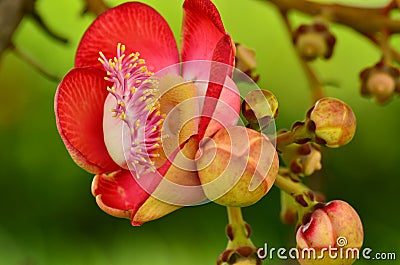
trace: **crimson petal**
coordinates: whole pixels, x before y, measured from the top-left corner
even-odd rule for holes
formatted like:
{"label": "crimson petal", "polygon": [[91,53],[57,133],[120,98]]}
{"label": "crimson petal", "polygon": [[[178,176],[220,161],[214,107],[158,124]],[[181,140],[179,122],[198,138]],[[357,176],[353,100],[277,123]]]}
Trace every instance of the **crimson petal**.
{"label": "crimson petal", "polygon": [[120,5],[105,12],[95,20],[85,33],[79,45],[75,60],[75,67],[92,66],[102,68],[102,65],[98,62],[99,52],[102,51],[107,58],[114,58],[116,49],[118,43],[126,44],[126,53],[139,52],[142,58],[146,60],[146,64],[149,70],[154,72],[179,62],[179,55],[175,39],[169,26],[163,17],[158,12],[148,5],[136,2],[130,2]]}
{"label": "crimson petal", "polygon": [[[231,39],[229,35],[224,35],[219,41],[216,46],[215,50],[213,52],[212,61],[210,71],[210,81],[208,85],[205,98],[199,125],[199,130],[198,134],[200,140],[205,136],[207,128],[211,121],[217,105],[219,99],[222,91],[224,88],[225,81],[227,77],[231,76],[233,69],[230,64],[231,60],[233,60],[234,54]],[[234,110],[236,108],[233,106]]]}
{"label": "crimson petal", "polygon": [[111,158],[108,153],[104,142],[103,131],[103,122],[104,102],[108,93],[106,89],[108,83],[104,79],[105,72],[99,70],[95,68],[75,68],[66,75],[60,84],[56,93],[55,100],[55,109],[57,128],[68,151],[75,162],[84,169],[95,174],[111,172],[120,168]]}
{"label": "crimson petal", "polygon": [[[184,10],[182,33],[183,38],[182,45],[182,62],[193,60],[211,60],[216,46],[219,41],[226,33],[218,10],[210,0],[186,0],[183,6]],[[231,66],[233,64],[233,60],[230,63]]]}
{"label": "crimson petal", "polygon": [[96,175],[92,183],[92,194],[96,197],[96,201],[100,208],[107,213],[113,216],[123,218],[130,218],[132,214],[136,212],[145,201],[149,198],[149,194],[135,181],[135,178],[129,170],[123,170],[106,175],[106,174]]}

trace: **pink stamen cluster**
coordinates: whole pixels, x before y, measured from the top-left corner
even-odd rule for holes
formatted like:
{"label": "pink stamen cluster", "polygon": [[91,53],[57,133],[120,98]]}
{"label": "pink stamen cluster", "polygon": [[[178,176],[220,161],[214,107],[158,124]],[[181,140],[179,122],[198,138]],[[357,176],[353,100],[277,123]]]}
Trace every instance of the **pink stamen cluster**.
{"label": "pink stamen cluster", "polygon": [[99,59],[107,72],[106,80],[112,82],[113,86],[107,88],[110,94],[114,96],[117,102],[116,106],[111,110],[116,118],[119,118],[126,123],[130,131],[131,143],[129,155],[126,156],[126,160],[133,169],[138,177],[143,173],[151,171],[155,171],[154,161],[151,160],[159,156],[158,150],[161,140],[160,135],[163,118],[159,109],[159,103],[157,100],[157,81],[152,77],[153,73],[148,70],[145,64],[145,60],[139,58],[140,54],[138,52],[127,55],[125,53],[125,46],[118,43],[117,48],[117,56],[112,59],[107,59],[101,51]]}

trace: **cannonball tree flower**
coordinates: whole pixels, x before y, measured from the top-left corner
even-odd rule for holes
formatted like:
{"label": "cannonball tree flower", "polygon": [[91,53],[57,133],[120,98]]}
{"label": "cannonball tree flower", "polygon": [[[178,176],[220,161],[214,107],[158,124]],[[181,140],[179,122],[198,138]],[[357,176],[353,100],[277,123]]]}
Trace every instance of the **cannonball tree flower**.
{"label": "cannonball tree flower", "polygon": [[[234,125],[238,122],[240,107],[240,96],[234,83],[230,78],[233,68],[235,52],[233,42],[225,30],[217,9],[210,0],[185,0],[183,7],[184,11],[181,50],[180,54],[172,31],[162,16],[150,6],[136,2],[129,2],[110,9],[98,17],[86,31],[77,49],[74,68],[64,77],[57,90],[55,98],[55,111],[58,131],[70,155],[79,166],[95,175],[92,185],[92,192],[100,208],[107,213],[117,217],[130,218],[132,225],[138,225],[161,217],[183,206],[198,203],[205,199],[193,160],[203,138],[211,136],[221,128]],[[192,193],[182,192],[181,187],[188,188]],[[154,194],[170,196],[167,200]]]}

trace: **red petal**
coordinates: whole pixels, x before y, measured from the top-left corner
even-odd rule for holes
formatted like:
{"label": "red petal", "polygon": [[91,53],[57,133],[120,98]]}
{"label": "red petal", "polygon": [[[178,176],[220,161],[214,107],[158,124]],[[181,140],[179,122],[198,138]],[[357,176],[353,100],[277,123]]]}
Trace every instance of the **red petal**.
{"label": "red petal", "polygon": [[224,35],[219,41],[213,53],[212,61],[217,63],[211,63],[210,76],[210,81],[207,90],[199,126],[199,139],[201,140],[204,136],[212,118],[216,108],[219,98],[224,87],[225,81],[227,77],[231,76],[233,69],[230,63],[234,56],[232,44],[231,39],[228,35]]}
{"label": "red petal", "polygon": [[104,141],[103,132],[103,122],[104,102],[108,93],[106,89],[107,83],[104,79],[104,72],[94,68],[77,68],[70,71],[64,78],[60,84],[56,93],[55,100],[55,110],[57,126],[58,130],[67,149],[74,161],[80,166],[89,172],[97,174],[110,172],[119,169],[119,166],[113,162],[107,151]]}
{"label": "red petal", "polygon": [[98,17],[92,24],[85,33],[79,45],[76,56],[75,63],[76,67],[91,66],[102,68],[102,65],[98,61],[99,51],[103,52],[107,58],[113,58],[116,54],[116,48],[118,43],[126,45],[126,53],[138,52],[141,54],[141,58],[145,59],[149,70],[155,72],[168,66],[179,62],[179,56],[176,43],[172,32],[164,18],[156,11],[152,8],[144,4],[135,2],[130,2],[120,5],[107,11]]}
{"label": "red petal", "polygon": [[113,216],[124,218],[130,218],[132,213],[137,211],[142,204],[148,199],[149,195],[135,180],[134,177],[129,170],[123,170],[108,175],[104,174],[95,176],[95,177],[92,183],[92,193],[96,198],[96,200],[100,208],[107,213]]}
{"label": "red petal", "polygon": [[[215,48],[220,39],[226,34],[221,18],[217,9],[210,0],[186,0],[183,6],[184,10],[183,25],[182,34],[183,38],[182,45],[182,62],[193,60],[211,60]],[[233,58],[232,60],[231,65],[233,64]]]}

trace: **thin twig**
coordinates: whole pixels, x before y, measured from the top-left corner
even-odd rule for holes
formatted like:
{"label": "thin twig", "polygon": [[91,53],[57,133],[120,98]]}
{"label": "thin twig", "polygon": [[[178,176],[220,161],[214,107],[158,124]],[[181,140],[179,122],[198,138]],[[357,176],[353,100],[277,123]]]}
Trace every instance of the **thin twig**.
{"label": "thin twig", "polygon": [[[312,100],[313,104],[314,103],[323,97],[324,97],[324,93],[323,86],[319,79],[311,67],[310,64],[303,60],[303,59],[297,49],[295,49],[295,51],[300,62],[305,72],[310,85],[312,90],[312,96],[311,94]],[[288,19],[287,12],[285,11],[281,11],[280,13],[285,26],[290,36],[292,36],[293,32],[292,28]]]}
{"label": "thin twig", "polygon": [[26,53],[20,49],[13,45],[12,44],[10,49],[18,56],[16,57],[18,57],[30,65],[37,71],[50,81],[55,82],[60,82],[61,79],[58,77],[50,73],[42,66],[39,63]]}

